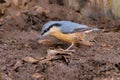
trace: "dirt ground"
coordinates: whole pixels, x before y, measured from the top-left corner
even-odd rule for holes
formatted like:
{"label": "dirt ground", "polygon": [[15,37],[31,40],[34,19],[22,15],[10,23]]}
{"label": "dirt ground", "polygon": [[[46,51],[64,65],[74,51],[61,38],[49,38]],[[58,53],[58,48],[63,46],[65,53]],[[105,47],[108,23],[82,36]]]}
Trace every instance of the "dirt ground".
{"label": "dirt ground", "polygon": [[[18,15],[14,16],[1,17],[0,22],[0,80],[120,80],[120,20],[101,19],[91,20],[86,19],[81,17],[81,16],[78,17],[79,13],[67,8],[61,8],[61,7],[56,5],[56,6],[53,13],[51,13],[47,14],[47,12],[43,10],[44,13],[39,14],[32,9],[27,10],[29,11],[24,12],[20,12]],[[46,22],[52,20],[69,20],[77,22],[91,26],[95,26],[103,30],[99,33],[98,33],[94,40],[94,45],[90,47],[81,45],[77,45],[79,46],[72,48],[76,50],[77,51],[73,52],[69,55],[62,55],[58,54],[53,57],[48,55],[49,52],[48,49],[54,50],[59,48],[60,47],[64,48],[64,49],[68,47],[69,44],[62,43],[60,44],[56,44],[58,43],[49,46],[43,45],[38,44],[35,40],[40,33],[41,26]],[[69,13],[67,12],[70,11]],[[74,14],[72,15],[69,14]]]}

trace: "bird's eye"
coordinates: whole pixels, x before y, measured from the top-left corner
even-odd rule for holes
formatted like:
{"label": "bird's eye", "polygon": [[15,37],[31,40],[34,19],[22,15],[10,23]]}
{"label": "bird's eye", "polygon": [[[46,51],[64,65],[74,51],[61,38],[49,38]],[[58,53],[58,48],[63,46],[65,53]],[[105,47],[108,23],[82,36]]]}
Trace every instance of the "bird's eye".
{"label": "bird's eye", "polygon": [[46,30],[44,30],[44,33],[48,31]]}
{"label": "bird's eye", "polygon": [[49,31],[49,28],[47,28],[46,31]]}
{"label": "bird's eye", "polygon": [[47,28],[47,29],[43,31],[45,32],[49,31],[49,29],[51,28]]}

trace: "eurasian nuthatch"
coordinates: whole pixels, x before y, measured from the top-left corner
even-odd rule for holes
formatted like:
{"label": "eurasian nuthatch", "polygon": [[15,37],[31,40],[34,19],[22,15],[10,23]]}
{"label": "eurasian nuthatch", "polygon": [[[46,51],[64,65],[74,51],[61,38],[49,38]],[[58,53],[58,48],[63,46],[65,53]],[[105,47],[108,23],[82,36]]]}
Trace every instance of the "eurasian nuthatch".
{"label": "eurasian nuthatch", "polygon": [[86,35],[86,33],[88,33],[95,30],[100,30],[96,28],[91,28],[85,25],[79,24],[74,22],[68,21],[50,21],[48,22],[47,23],[43,25],[40,36],[37,38],[41,38],[48,35],[52,36],[60,40],[71,44],[67,49],[68,51],[75,43],[79,43],[78,42],[83,44],[86,45],[90,45],[92,44],[88,41],[87,41],[84,39]]}

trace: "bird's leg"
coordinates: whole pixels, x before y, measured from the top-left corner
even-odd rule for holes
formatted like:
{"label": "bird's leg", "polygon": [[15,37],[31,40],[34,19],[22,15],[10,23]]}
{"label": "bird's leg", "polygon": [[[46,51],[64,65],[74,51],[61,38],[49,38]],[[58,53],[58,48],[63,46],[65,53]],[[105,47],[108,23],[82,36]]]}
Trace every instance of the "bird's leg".
{"label": "bird's leg", "polygon": [[69,51],[71,47],[72,48],[74,45],[74,43],[73,43],[65,50]]}
{"label": "bird's leg", "polygon": [[[64,50],[64,49],[61,48],[57,50],[60,51],[61,54],[61,52],[64,53],[69,55],[70,53],[68,52],[75,52],[75,50],[70,50],[74,45],[74,43],[72,43],[68,48]],[[66,53],[66,52],[67,52],[68,53]]]}

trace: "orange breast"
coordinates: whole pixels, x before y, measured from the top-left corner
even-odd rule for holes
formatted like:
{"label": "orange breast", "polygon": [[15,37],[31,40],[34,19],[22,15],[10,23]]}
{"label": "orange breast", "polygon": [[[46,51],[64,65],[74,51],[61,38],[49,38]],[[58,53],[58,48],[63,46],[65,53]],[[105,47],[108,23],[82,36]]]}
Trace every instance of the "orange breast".
{"label": "orange breast", "polygon": [[51,32],[51,36],[53,36],[60,40],[70,43],[76,43],[80,41],[81,39],[82,41],[82,34],[79,32],[73,33],[65,34],[59,31],[56,32],[52,33]]}

